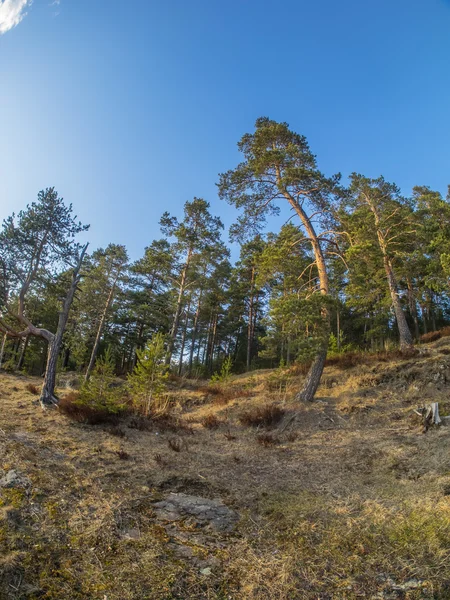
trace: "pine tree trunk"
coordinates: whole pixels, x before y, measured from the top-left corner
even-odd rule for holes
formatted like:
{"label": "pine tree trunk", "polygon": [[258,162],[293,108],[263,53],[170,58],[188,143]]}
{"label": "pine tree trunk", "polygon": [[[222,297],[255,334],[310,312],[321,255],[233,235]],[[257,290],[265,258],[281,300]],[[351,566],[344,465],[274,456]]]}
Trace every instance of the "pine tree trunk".
{"label": "pine tree trunk", "polygon": [[407,278],[408,296],[409,304],[411,316],[414,323],[415,337],[417,341],[420,337],[419,324],[418,317],[417,306],[411,279],[409,277]]}
{"label": "pine tree trunk", "polygon": [[198,331],[198,324],[200,312],[203,289],[200,292],[196,311],[194,319],[192,335],[190,351],[189,362],[189,366],[188,373],[190,377],[192,373],[193,359],[195,348],[195,343]]}
{"label": "pine tree trunk", "polygon": [[403,350],[410,350],[413,346],[413,339],[406,320],[405,315],[398,296],[397,285],[390,260],[385,253],[383,259],[391,297],[392,303],[394,310],[398,327],[400,340],[400,348]]}
{"label": "pine tree trunk", "polygon": [[[325,364],[331,330],[331,316],[328,307],[325,305],[322,311],[323,325],[323,338],[316,356],[305,379],[302,390],[297,394],[296,399],[302,401],[313,401],[316,392],[319,385]],[[321,295],[327,296],[329,292],[329,282],[324,255],[318,238],[312,223],[300,204],[295,201],[292,197],[289,197],[290,203],[299,216],[311,242],[313,250],[318,273]]]}
{"label": "pine tree trunk", "polygon": [[399,299],[397,282],[395,278],[391,261],[388,252],[388,248],[382,228],[380,217],[375,206],[371,201],[369,197],[366,197],[366,202],[374,216],[376,231],[380,250],[382,255],[390,293],[399,332],[400,349],[405,350],[410,350],[413,346],[413,339],[406,320],[404,312]]}
{"label": "pine tree trunk", "polygon": [[71,352],[70,347],[66,347],[64,351],[64,355],[62,367],[63,369],[67,369],[69,362]]}
{"label": "pine tree trunk", "polygon": [[213,368],[214,355],[214,351],[216,342],[217,326],[218,321],[218,317],[217,313],[214,317],[213,324],[213,328],[211,340],[210,360],[209,367],[209,371],[212,372]]}
{"label": "pine tree trunk", "polygon": [[103,331],[106,321],[107,315],[113,301],[115,289],[120,273],[117,273],[110,291],[105,305],[101,316],[95,340],[90,359],[85,376],[85,381],[88,381],[95,364],[96,359]]}
{"label": "pine tree trunk", "polygon": [[178,375],[181,376],[183,364],[184,351],[186,338],[187,329],[188,325],[189,315],[192,297],[192,293],[189,298],[188,304],[186,312],[186,317],[183,329],[181,346],[180,350],[180,354],[178,370]]}
{"label": "pine tree trunk", "polygon": [[0,350],[0,370],[2,367],[5,351],[7,337],[6,332],[3,336],[2,342]]}
{"label": "pine tree trunk", "polygon": [[17,364],[17,370],[19,371],[22,369],[24,361],[26,350],[28,346],[29,340],[29,336],[26,336],[23,341],[22,347],[18,363]]}
{"label": "pine tree trunk", "polygon": [[190,265],[193,249],[189,249],[185,265],[182,272],[176,309],[172,326],[168,351],[166,357],[166,365],[170,365],[171,359],[174,351],[181,313],[183,300],[183,296],[185,291],[187,275],[188,270]]}
{"label": "pine tree trunk", "polygon": [[250,371],[251,359],[253,331],[253,316],[254,296],[254,292],[253,290],[254,286],[255,272],[255,268],[252,266],[251,281],[248,314],[247,341],[246,371]]}
{"label": "pine tree trunk", "polygon": [[43,385],[40,397],[40,404],[45,407],[59,402],[55,396],[55,389],[57,366],[58,358],[71,307],[80,278],[80,272],[83,261],[88,245],[86,245],[82,251],[77,264],[73,272],[71,285],[63,304],[62,311],[60,312],[56,334],[46,333],[45,337],[48,342],[47,362]]}

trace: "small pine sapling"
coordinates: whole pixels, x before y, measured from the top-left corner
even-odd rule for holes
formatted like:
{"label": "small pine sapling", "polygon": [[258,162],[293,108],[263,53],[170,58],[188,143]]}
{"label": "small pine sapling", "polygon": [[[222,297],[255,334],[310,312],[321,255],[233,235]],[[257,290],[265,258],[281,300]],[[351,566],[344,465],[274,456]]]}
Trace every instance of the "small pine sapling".
{"label": "small pine sapling", "polygon": [[232,361],[231,357],[227,357],[222,364],[221,371],[213,374],[211,378],[211,383],[222,383],[226,382],[230,379],[231,375],[232,365]]}
{"label": "small pine sapling", "polygon": [[77,403],[88,406],[97,410],[104,410],[110,413],[120,413],[125,407],[124,403],[120,401],[121,392],[120,388],[114,387],[115,380],[114,371],[114,363],[111,350],[109,347],[103,356],[97,360],[91,378],[87,381],[85,381],[81,389]]}
{"label": "small pine sapling", "polygon": [[133,372],[128,379],[128,386],[132,396],[134,403],[147,417],[152,410],[154,402],[163,394],[166,389],[166,382],[169,374],[165,361],[164,336],[161,333],[157,333],[153,338],[142,350],[137,350],[138,362]]}

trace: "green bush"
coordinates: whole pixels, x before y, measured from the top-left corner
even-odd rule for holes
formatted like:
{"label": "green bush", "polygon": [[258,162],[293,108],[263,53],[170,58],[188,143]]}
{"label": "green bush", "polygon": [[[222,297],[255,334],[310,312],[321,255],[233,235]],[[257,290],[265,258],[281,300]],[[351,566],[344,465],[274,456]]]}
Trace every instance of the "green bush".
{"label": "green bush", "polygon": [[84,382],[82,386],[77,400],[77,404],[90,407],[95,410],[99,410],[114,414],[120,413],[124,410],[126,405],[123,399],[123,390],[119,387],[115,386],[114,365],[110,349],[108,348],[103,357],[98,359],[94,369],[89,380]]}
{"label": "green bush", "polygon": [[164,336],[158,332],[147,344],[144,349],[137,351],[138,362],[133,372],[128,379],[128,385],[132,398],[133,403],[143,414],[147,416],[154,410],[156,400],[158,400],[166,390],[166,382],[169,375],[165,363]]}

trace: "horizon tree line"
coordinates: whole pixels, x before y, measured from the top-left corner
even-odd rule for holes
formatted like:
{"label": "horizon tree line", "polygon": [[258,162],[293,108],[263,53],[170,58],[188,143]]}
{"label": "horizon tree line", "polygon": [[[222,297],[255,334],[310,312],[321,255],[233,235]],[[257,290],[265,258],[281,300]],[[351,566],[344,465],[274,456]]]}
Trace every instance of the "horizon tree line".
{"label": "horizon tree line", "polygon": [[[207,201],[199,197],[185,203],[181,217],[163,213],[160,222],[162,238],[150,242],[140,259],[130,262],[125,246],[112,243],[89,254],[76,238],[89,227],[80,223],[53,187],[39,192],[37,201],[4,220],[0,235],[0,367],[44,375],[41,405],[56,403],[55,386],[57,371],[76,370],[88,380],[98,357],[110,349],[118,376],[135,370],[140,352],[156,333],[165,336],[165,362],[175,374],[191,377],[209,377],[228,358],[235,372],[307,361],[311,367],[296,398],[307,402],[314,398],[328,353],[350,350],[378,350],[396,341],[402,351],[409,351],[420,336],[441,326],[449,320],[450,232],[450,199],[425,186],[417,186],[410,197],[402,196],[400,188],[381,177],[373,179],[353,172],[344,186],[339,174],[329,177],[321,172],[305,137],[290,130],[288,125],[260,117],[252,133],[245,134],[237,144],[243,161],[218,177],[219,197],[237,209],[237,217],[229,236],[240,243],[240,258],[232,265],[229,250],[222,238],[224,226]],[[278,232],[266,232],[271,218],[285,205],[292,216]]]}

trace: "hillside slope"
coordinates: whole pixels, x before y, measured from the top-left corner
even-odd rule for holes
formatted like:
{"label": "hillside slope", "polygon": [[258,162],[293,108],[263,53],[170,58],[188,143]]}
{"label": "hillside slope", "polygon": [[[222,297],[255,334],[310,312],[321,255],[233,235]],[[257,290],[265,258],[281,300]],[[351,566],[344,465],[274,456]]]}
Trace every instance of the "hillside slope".
{"label": "hillside slope", "polygon": [[[145,431],[132,419],[115,426],[76,424],[58,410],[42,411],[35,403],[32,387],[38,380],[0,373],[0,493],[0,598],[125,600],[194,599],[271,599],[450,598],[450,427],[441,427],[424,434],[412,408],[438,400],[443,414],[450,414],[450,338],[441,339],[417,356],[390,360],[373,359],[354,366],[342,364],[327,367],[315,403],[299,406],[292,401],[302,375],[265,371],[235,378],[220,390],[182,381],[173,383],[173,410],[179,425],[162,420]],[[278,426],[250,426],[255,408],[275,403],[286,415]],[[287,418],[295,409],[299,417],[290,423]]]}

